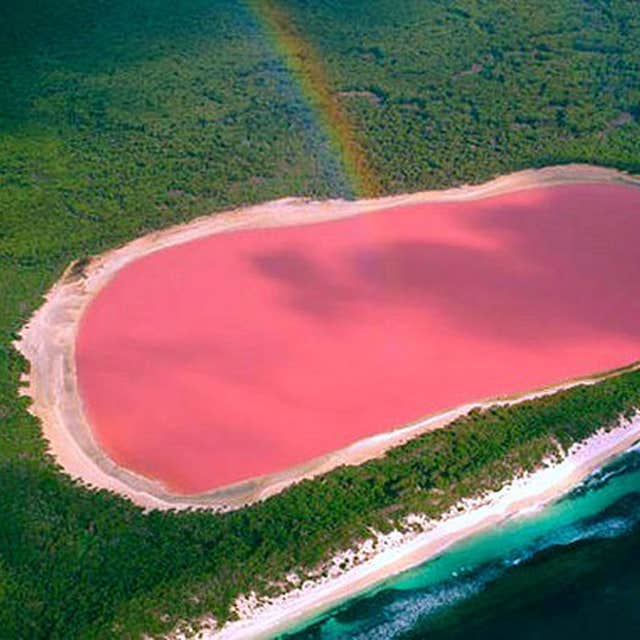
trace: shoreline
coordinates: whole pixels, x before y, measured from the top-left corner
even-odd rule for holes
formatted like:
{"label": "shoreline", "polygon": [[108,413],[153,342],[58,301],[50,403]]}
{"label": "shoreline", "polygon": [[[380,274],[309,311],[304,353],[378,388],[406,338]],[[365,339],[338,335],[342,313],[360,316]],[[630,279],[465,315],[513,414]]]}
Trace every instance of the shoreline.
{"label": "shoreline", "polygon": [[[640,410],[633,419],[607,432],[601,431],[584,441],[573,446],[562,460],[523,477],[518,478],[498,491],[478,498],[465,501],[437,521],[428,521],[417,516],[408,519],[408,524],[424,527],[423,531],[394,532],[376,536],[378,543],[374,546],[368,540],[360,544],[357,550],[340,554],[331,561],[332,570],[327,577],[305,581],[301,587],[293,588],[281,596],[260,601],[252,596],[239,598],[235,608],[240,618],[217,628],[211,619],[203,620],[203,628],[194,637],[200,640],[231,640],[268,639],[313,618],[391,577],[415,567],[437,556],[456,543],[480,533],[509,519],[526,516],[539,510],[565,494],[594,471],[640,442]],[[353,565],[345,570],[338,570],[338,566],[346,557],[358,559]],[[171,638],[178,640],[189,637],[177,631]]]}
{"label": "shoreline", "polygon": [[121,268],[145,255],[208,235],[246,229],[312,224],[420,202],[450,202],[480,199],[530,188],[576,183],[614,183],[640,186],[639,180],[618,171],[585,165],[564,165],[520,172],[497,178],[484,184],[358,201],[334,200],[319,202],[290,198],[198,218],[191,222],[148,234],[121,247],[92,258],[85,263],[73,263],[47,294],[44,303],[23,328],[15,347],[30,361],[31,369],[20,392],[33,398],[30,410],[41,422],[49,451],[68,474],[93,487],[108,489],[125,496],[141,507],[164,509],[204,507],[220,510],[234,509],[268,498],[295,482],[316,476],[344,464],[358,464],[382,455],[385,451],[425,432],[442,427],[473,408],[481,408],[498,403],[512,403],[534,398],[584,383],[593,383],[605,375],[591,375],[507,398],[480,399],[387,432],[370,436],[345,447],[283,471],[194,495],[172,494],[159,482],[139,475],[115,463],[100,447],[85,416],[77,385],[75,347],[78,326],[87,305]]}

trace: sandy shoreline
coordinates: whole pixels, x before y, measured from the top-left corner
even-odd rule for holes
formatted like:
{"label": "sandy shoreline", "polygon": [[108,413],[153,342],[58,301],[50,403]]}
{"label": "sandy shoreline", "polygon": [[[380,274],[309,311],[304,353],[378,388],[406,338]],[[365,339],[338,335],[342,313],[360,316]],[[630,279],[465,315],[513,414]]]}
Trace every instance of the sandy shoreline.
{"label": "sandy shoreline", "polygon": [[[244,229],[310,224],[353,216],[369,211],[422,202],[441,202],[479,199],[528,188],[590,182],[640,185],[638,180],[617,171],[583,165],[568,165],[521,172],[501,177],[481,185],[352,202],[340,201],[311,202],[299,199],[286,199],[197,219],[189,223],[150,234],[90,260],[88,264],[72,266],[48,293],[45,302],[23,329],[17,347],[30,362],[31,370],[22,391],[34,400],[30,409],[41,421],[50,452],[68,473],[94,487],[110,489],[128,497],[135,503],[147,508],[184,508],[196,506],[223,509],[235,508],[270,496],[296,481],[326,472],[342,464],[357,464],[380,455],[389,448],[427,431],[442,427],[471,408],[491,404],[500,399],[481,400],[424,419],[400,429],[366,438],[345,448],[284,471],[193,496],[169,494],[162,484],[122,468],[107,456],[95,440],[85,417],[77,387],[75,364],[75,341],[79,322],[86,307],[118,270],[136,259],[167,247],[212,234]],[[582,381],[571,381],[507,400],[510,402],[524,400],[574,385]]]}
{"label": "sandy shoreline", "polygon": [[[240,618],[216,630],[211,620],[203,621],[206,628],[195,636],[201,640],[238,640],[268,638],[320,613],[389,577],[423,563],[459,541],[489,528],[509,518],[536,511],[564,494],[591,473],[616,456],[640,441],[640,412],[634,419],[608,432],[600,432],[586,441],[574,446],[563,460],[517,480],[497,492],[461,504],[461,510],[455,510],[436,522],[428,522],[416,516],[411,522],[424,527],[424,531],[404,533],[398,531],[379,537],[375,547],[369,542],[362,543],[356,552],[337,555],[327,577],[308,581],[280,597],[259,601],[254,597],[240,599],[235,606]],[[341,572],[337,565],[347,557],[356,561],[351,568]],[[176,640],[186,637],[179,632],[172,636]]]}

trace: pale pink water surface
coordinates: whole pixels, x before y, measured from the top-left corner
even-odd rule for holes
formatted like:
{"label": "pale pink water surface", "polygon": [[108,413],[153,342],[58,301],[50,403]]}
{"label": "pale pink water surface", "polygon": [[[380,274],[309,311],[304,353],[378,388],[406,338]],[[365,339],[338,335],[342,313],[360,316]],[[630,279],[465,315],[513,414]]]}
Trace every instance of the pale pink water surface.
{"label": "pale pink water surface", "polygon": [[78,376],[84,407],[100,444],[118,464],[163,482],[172,492],[194,493],[280,470],[437,411],[477,399],[526,390],[627,364],[640,357],[640,190],[625,186],[580,184],[528,190],[471,202],[411,205],[321,224],[215,235],[154,253],[123,268],[92,302],[82,320],[77,343]]}

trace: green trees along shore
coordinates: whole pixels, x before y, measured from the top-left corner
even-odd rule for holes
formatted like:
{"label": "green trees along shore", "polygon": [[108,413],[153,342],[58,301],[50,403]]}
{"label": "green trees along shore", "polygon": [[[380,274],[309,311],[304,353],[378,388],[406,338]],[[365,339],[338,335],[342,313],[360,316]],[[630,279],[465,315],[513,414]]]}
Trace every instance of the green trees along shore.
{"label": "green trees along shore", "polygon": [[[594,386],[578,388],[513,407],[472,414],[359,467],[343,468],[293,487],[259,505],[222,516],[206,512],[145,513],[116,495],[84,488],[63,473],[47,453],[38,422],[27,413],[28,400],[18,395],[25,364],[11,343],[68,262],[113,247],[150,230],[236,205],[292,195],[326,196],[353,195],[327,132],[265,27],[245,4],[231,0],[116,0],[106,3],[84,0],[6,0],[0,11],[0,481],[0,638],[133,638],[170,631],[178,621],[210,613],[224,621],[237,594],[250,589],[266,592],[291,569],[307,570],[376,527],[386,531],[412,510],[437,516],[465,495],[504,484],[518,472],[535,468],[559,444],[567,448],[640,404],[640,373],[626,373]],[[528,166],[580,161],[639,171],[640,10],[635,2],[521,1],[393,1],[359,2],[279,0],[279,8],[290,16],[324,64],[327,81],[352,122],[361,145],[386,192],[449,186]]]}

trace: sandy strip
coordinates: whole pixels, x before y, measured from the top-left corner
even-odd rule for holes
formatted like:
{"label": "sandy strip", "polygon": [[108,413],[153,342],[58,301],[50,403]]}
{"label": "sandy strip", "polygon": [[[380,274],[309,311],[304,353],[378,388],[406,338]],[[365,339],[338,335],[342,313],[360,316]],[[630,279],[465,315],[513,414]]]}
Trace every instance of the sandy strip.
{"label": "sandy strip", "polygon": [[[466,501],[439,521],[429,522],[416,516],[409,520],[425,528],[422,532],[401,533],[397,531],[377,537],[377,544],[372,546],[372,541],[362,543],[357,550],[342,554],[333,559],[329,576],[315,580],[309,580],[282,596],[260,602],[254,597],[240,598],[235,606],[240,618],[216,630],[212,620],[203,620],[203,627],[210,626],[194,636],[200,640],[245,640],[271,637],[299,622],[310,618],[396,574],[416,566],[438,555],[456,542],[503,522],[509,518],[531,514],[565,493],[603,464],[640,441],[640,412],[633,421],[625,423],[609,432],[601,432],[584,442],[574,446],[562,461],[513,482],[502,489],[476,500]],[[352,562],[352,568],[340,570],[338,566],[346,558]],[[171,637],[177,640],[187,637],[182,633],[176,633]]]}
{"label": "sandy strip", "polygon": [[75,341],[80,318],[93,297],[106,285],[118,270],[135,260],[161,249],[212,234],[244,229],[299,225],[339,219],[371,211],[424,202],[448,202],[479,199],[528,188],[587,182],[614,183],[640,186],[640,180],[618,171],[584,165],[567,165],[536,170],[528,170],[501,177],[482,185],[351,202],[340,200],[318,202],[299,199],[285,199],[237,210],[215,214],[144,236],[119,248],[95,257],[86,264],[71,265],[63,276],[46,295],[45,302],[23,329],[16,347],[29,360],[31,368],[22,391],[33,399],[30,409],[41,421],[50,452],[67,473],[91,486],[115,491],[146,508],[184,508],[198,506],[224,510],[236,508],[272,495],[294,482],[326,472],[342,464],[357,464],[380,455],[385,451],[427,431],[442,427],[471,408],[485,406],[498,400],[513,402],[528,399],[574,385],[582,381],[573,381],[511,399],[485,399],[432,416],[400,429],[361,440],[345,448],[284,471],[193,496],[171,495],[162,484],[120,467],[104,453],[94,438],[84,413],[77,386],[75,363]]}

